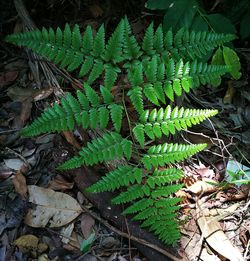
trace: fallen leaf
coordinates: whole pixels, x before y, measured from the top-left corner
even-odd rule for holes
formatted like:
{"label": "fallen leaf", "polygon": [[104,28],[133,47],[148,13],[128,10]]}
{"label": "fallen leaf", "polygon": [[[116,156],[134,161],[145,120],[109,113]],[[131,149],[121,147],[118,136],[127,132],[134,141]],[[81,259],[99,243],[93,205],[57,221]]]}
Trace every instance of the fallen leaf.
{"label": "fallen leaf", "polygon": [[102,8],[98,5],[96,4],[94,4],[89,7],[90,11],[92,14],[94,18],[96,18],[102,16],[103,12]]}
{"label": "fallen leaf", "polygon": [[66,249],[70,251],[75,251],[76,249],[79,250],[80,248],[80,243],[78,242],[82,242],[83,238],[74,231],[73,231],[71,235],[70,240],[71,241],[67,242],[69,243],[63,246],[65,250]]}
{"label": "fallen leaf", "polygon": [[24,235],[20,237],[14,241],[14,245],[15,245],[24,253],[37,248],[39,240],[36,236],[30,234],[28,235]]}
{"label": "fallen leaf", "polygon": [[53,88],[49,87],[49,88],[40,89],[26,88],[22,88],[15,86],[12,87],[8,89],[7,95],[14,101],[18,101],[25,102],[27,98],[31,98],[32,101],[39,101],[46,98],[53,92]]}
{"label": "fallen leaf", "polygon": [[223,99],[223,102],[226,104],[231,104],[236,90],[235,89],[232,84],[232,81],[229,81],[228,83],[228,87],[225,95]]}
{"label": "fallen leaf", "polygon": [[238,249],[232,245],[232,244],[226,236],[224,232],[223,232],[219,223],[217,220],[217,218],[211,217],[210,212],[208,209],[201,209],[201,205],[198,200],[197,205],[197,211],[198,217],[197,222],[199,226],[202,233],[202,235],[210,246],[212,248],[219,254],[227,258],[232,261],[243,261],[243,257]]}
{"label": "fallen leaf", "polygon": [[74,147],[78,149],[81,149],[81,147],[79,143],[77,141],[72,133],[73,132],[68,131],[64,131],[63,133],[68,143],[72,145]]}
{"label": "fallen leaf", "polygon": [[26,100],[22,102],[22,107],[20,115],[20,119],[23,125],[26,121],[27,120],[28,120],[30,116],[32,107],[32,98],[27,98]]}
{"label": "fallen leaf", "polygon": [[12,159],[4,159],[4,162],[7,167],[14,170],[18,170],[16,171],[20,170],[24,163],[23,161],[18,158],[14,158]]}
{"label": "fallen leaf", "polygon": [[62,242],[66,244],[70,241],[70,238],[74,228],[74,224],[72,223],[67,226],[62,228],[61,233],[62,238]]}
{"label": "fallen leaf", "polygon": [[21,171],[17,171],[15,175],[13,176],[12,181],[15,188],[15,191],[19,194],[20,194],[22,198],[26,198],[27,196],[27,190],[28,192],[27,188],[26,179],[22,173]]}
{"label": "fallen leaf", "polygon": [[210,211],[210,216],[217,216],[222,217],[230,215],[234,213],[240,205],[239,203],[234,203],[236,204],[231,205],[226,208],[216,208],[208,210]]}
{"label": "fallen leaf", "polygon": [[53,190],[57,190],[64,191],[62,190],[72,189],[74,185],[74,183],[73,182],[69,182],[66,180],[65,179],[62,175],[57,175],[53,180],[49,182],[48,187],[48,188]]}
{"label": "fallen leaf", "polygon": [[198,180],[197,182],[192,185],[188,187],[188,190],[194,193],[195,194],[205,193],[212,192],[216,191],[218,188],[218,183],[211,179],[203,178],[202,180]]}
{"label": "fallen leaf", "polygon": [[95,238],[95,233],[91,233],[89,237],[81,242],[81,244],[80,249],[82,253],[85,253],[89,251],[93,242],[94,242]]}
{"label": "fallen leaf", "polygon": [[95,221],[91,216],[87,214],[83,214],[82,218],[81,219],[81,230],[84,238],[87,239],[90,235],[92,233],[94,224],[95,224]]}
{"label": "fallen leaf", "polygon": [[10,84],[11,83],[16,79],[18,75],[18,71],[9,71],[5,72],[1,74],[0,75],[0,88]]}
{"label": "fallen leaf", "polygon": [[49,227],[58,227],[63,226],[67,224],[76,218],[82,211],[81,207],[75,199],[68,195],[64,193],[54,191],[50,189],[40,187],[33,185],[28,186],[29,196],[29,201],[35,205],[34,208],[29,210],[25,218],[25,223],[32,227],[45,227],[49,223]]}

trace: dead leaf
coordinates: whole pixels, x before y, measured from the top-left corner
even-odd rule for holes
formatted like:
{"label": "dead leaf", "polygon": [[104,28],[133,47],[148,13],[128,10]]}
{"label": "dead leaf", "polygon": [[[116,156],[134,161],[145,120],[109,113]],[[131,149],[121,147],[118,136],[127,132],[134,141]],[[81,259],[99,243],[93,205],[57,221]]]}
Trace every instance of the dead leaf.
{"label": "dead leaf", "polygon": [[205,193],[212,192],[216,191],[218,188],[218,183],[215,181],[211,179],[204,178],[201,180],[199,180],[195,183],[189,187],[188,186],[188,190],[194,193],[195,194]]}
{"label": "dead leaf", "polygon": [[94,18],[95,18],[99,17],[103,15],[103,11],[101,7],[99,5],[95,4],[94,4],[89,7],[90,11]]}
{"label": "dead leaf", "polygon": [[39,101],[46,98],[53,92],[53,88],[50,87],[42,89],[24,88],[16,87],[18,86],[14,86],[10,88],[9,88],[7,93],[10,98],[14,101],[18,101],[25,102],[26,98],[30,98],[35,101]]}
{"label": "dead leaf", "polygon": [[61,233],[62,238],[62,242],[66,244],[70,241],[70,238],[74,228],[74,224],[72,223],[68,225],[67,226],[62,228]]}
{"label": "dead leaf", "polygon": [[239,203],[234,203],[236,204],[231,205],[226,208],[214,208],[209,210],[210,212],[210,216],[216,216],[224,218],[226,216],[233,214],[237,209],[240,205]]}
{"label": "dead leaf", "polygon": [[26,121],[27,120],[28,120],[30,116],[32,107],[32,98],[27,98],[26,100],[22,102],[22,107],[20,115],[20,119],[23,125]]}
{"label": "dead leaf", "polygon": [[30,226],[35,227],[45,227],[49,223],[49,227],[58,227],[63,226],[67,224],[76,218],[82,211],[81,207],[75,199],[68,195],[64,193],[54,191],[50,189],[40,187],[32,185],[28,186],[29,196],[29,201],[35,205],[34,208],[29,210],[25,218],[25,223]]}
{"label": "dead leaf", "polygon": [[17,171],[15,175],[13,176],[12,181],[15,188],[15,191],[19,194],[20,194],[22,198],[26,198],[27,196],[27,190],[28,192],[27,188],[26,179],[22,173],[21,171]]}
{"label": "dead leaf", "polygon": [[74,184],[73,182],[69,182],[66,180],[65,179],[62,175],[57,175],[53,180],[49,182],[48,187],[50,189],[54,190],[58,190],[63,191],[68,189],[72,189]]}
{"label": "dead leaf", "polygon": [[201,209],[201,204],[198,200],[197,205],[198,217],[197,222],[199,226],[202,233],[202,235],[210,246],[212,248],[219,254],[227,258],[232,261],[243,261],[243,257],[240,252],[237,248],[233,246],[222,230],[220,225],[216,218],[215,219],[212,215],[212,218],[208,209]]}
{"label": "dead leaf", "polygon": [[20,170],[24,163],[23,161],[18,158],[14,158],[12,159],[4,159],[4,162],[7,167],[14,170],[18,170],[16,171]]}
{"label": "dead leaf", "polygon": [[28,235],[24,235],[20,237],[14,241],[14,245],[15,245],[24,253],[37,248],[39,240],[36,236],[30,234]]}
{"label": "dead leaf", "polygon": [[229,81],[228,83],[228,87],[225,95],[223,99],[223,102],[226,104],[231,104],[236,90],[235,89],[232,84],[232,81]]}
{"label": "dead leaf", "polygon": [[65,250],[66,249],[70,251],[75,251],[77,249],[79,250],[80,249],[80,245],[79,241],[80,242],[84,239],[78,235],[77,235],[75,231],[73,231],[69,241],[68,244],[65,245],[63,246]]}
{"label": "dead leaf", "polygon": [[0,88],[10,84],[11,83],[16,79],[18,75],[18,71],[9,71],[5,72],[1,74],[0,75]]}
{"label": "dead leaf", "polygon": [[68,143],[72,145],[74,147],[78,149],[81,149],[81,147],[79,143],[77,141],[72,133],[73,132],[68,131],[64,131],[63,133]]}
{"label": "dead leaf", "polygon": [[92,233],[93,227],[95,223],[95,221],[91,216],[87,214],[83,214],[82,218],[81,219],[81,230],[84,238],[87,239],[90,235]]}

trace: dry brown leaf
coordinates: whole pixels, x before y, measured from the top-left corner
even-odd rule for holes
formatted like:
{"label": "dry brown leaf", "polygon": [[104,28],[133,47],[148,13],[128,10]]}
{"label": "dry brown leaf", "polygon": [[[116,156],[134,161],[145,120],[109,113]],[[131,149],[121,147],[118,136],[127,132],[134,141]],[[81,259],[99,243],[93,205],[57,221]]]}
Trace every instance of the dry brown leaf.
{"label": "dry brown leaf", "polygon": [[207,209],[201,209],[201,205],[198,200],[197,205],[197,212],[198,217],[197,221],[203,236],[206,240],[210,247],[214,249],[217,253],[227,258],[232,261],[243,261],[243,257],[239,250],[235,247],[232,244],[226,236],[224,232],[223,232],[219,223],[216,218],[212,216],[211,218],[210,211]]}
{"label": "dry brown leaf", "polygon": [[89,7],[90,11],[94,18],[95,18],[99,17],[103,15],[103,11],[101,7],[99,5],[95,4],[94,4]]}
{"label": "dry brown leaf", "polygon": [[204,178],[201,180],[199,180],[195,183],[189,187],[188,186],[188,190],[194,193],[195,194],[205,193],[212,192],[216,191],[218,188],[218,182],[215,181],[211,179]]}
{"label": "dry brown leaf", "polygon": [[17,77],[18,75],[18,71],[8,71],[6,72],[5,72],[1,74],[0,75],[0,88],[5,86],[9,84],[14,81]]}
{"label": "dry brown leaf", "polygon": [[64,131],[63,133],[68,143],[72,145],[74,147],[78,149],[81,149],[81,146],[80,145],[75,138],[73,134],[69,131]]}
{"label": "dry brown leaf", "polygon": [[62,175],[57,175],[53,180],[49,182],[48,187],[50,189],[54,190],[58,190],[63,191],[68,189],[72,189],[74,184],[73,182],[69,182],[66,180],[65,179]]}
{"label": "dry brown leaf", "polygon": [[231,205],[226,208],[218,208],[210,209],[210,216],[218,216],[222,218],[222,219],[226,216],[233,214],[237,209],[240,205],[239,203],[234,203],[236,204]]}
{"label": "dry brown leaf", "polygon": [[14,101],[18,101],[25,102],[27,98],[32,100],[37,101],[47,98],[53,91],[53,88],[49,87],[50,88],[45,88],[40,90],[31,88],[20,88],[16,86],[12,86],[14,87],[9,88],[7,93],[10,98]]}
{"label": "dry brown leaf", "polygon": [[77,235],[75,231],[73,231],[69,241],[68,244],[64,245],[64,249],[66,249],[70,251],[75,251],[76,249],[80,249],[80,245],[79,241],[80,242],[84,239],[82,238],[78,235]]}
{"label": "dry brown leaf", "polygon": [[15,245],[23,252],[28,252],[29,250],[33,250],[37,248],[39,240],[36,236],[32,235],[28,234],[30,235],[24,235],[20,237],[14,241],[14,245]]}
{"label": "dry brown leaf", "polygon": [[28,98],[22,102],[22,109],[20,115],[20,120],[21,120],[23,124],[27,121],[25,120],[28,120],[30,116],[32,107],[32,98]]}
{"label": "dry brown leaf", "polygon": [[70,223],[70,224],[62,228],[61,231],[62,242],[66,244],[70,241],[70,238],[74,228],[74,224],[72,223]]}
{"label": "dry brown leaf", "polygon": [[15,191],[19,194],[20,194],[22,198],[26,198],[27,196],[27,191],[28,191],[26,182],[26,178],[24,176],[21,172],[22,171],[17,171],[15,175],[13,176],[12,181],[15,188]]}
{"label": "dry brown leaf", "polygon": [[88,214],[84,214],[81,219],[81,230],[84,237],[86,240],[89,237],[92,232],[94,224],[95,224],[95,220],[89,215]]}
{"label": "dry brown leaf", "polygon": [[75,199],[68,195],[64,193],[54,191],[50,189],[40,187],[32,185],[28,186],[29,196],[29,202],[34,203],[34,208],[29,210],[25,218],[25,223],[30,226],[35,227],[45,227],[49,223],[49,227],[58,227],[63,226],[67,224],[76,218],[82,211],[81,207]]}
{"label": "dry brown leaf", "polygon": [[226,104],[231,104],[236,90],[235,89],[232,84],[232,81],[229,81],[228,83],[228,87],[225,95],[223,99],[223,102]]}

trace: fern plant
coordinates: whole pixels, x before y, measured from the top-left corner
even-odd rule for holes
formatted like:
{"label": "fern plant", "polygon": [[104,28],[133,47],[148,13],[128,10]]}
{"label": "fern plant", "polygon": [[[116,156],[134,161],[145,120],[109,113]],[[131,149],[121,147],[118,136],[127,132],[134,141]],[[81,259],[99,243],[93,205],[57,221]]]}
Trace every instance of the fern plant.
{"label": "fern plant", "polygon": [[[179,181],[183,175],[182,170],[176,168],[174,164],[186,159],[205,148],[207,144],[193,144],[189,145],[160,142],[159,139],[200,123],[206,119],[216,114],[217,110],[208,109],[204,110],[198,109],[173,108],[169,105],[175,96],[180,96],[201,85],[209,84],[216,87],[220,84],[222,75],[235,71],[234,65],[207,64],[202,62],[201,58],[209,52],[229,41],[233,40],[236,36],[229,34],[218,34],[210,32],[190,32],[181,28],[175,35],[171,30],[163,32],[161,24],[155,31],[153,24],[150,24],[141,43],[137,42],[126,17],[119,24],[107,42],[105,38],[105,30],[103,24],[94,36],[92,29],[88,26],[82,35],[77,24],[71,29],[68,23],[62,31],[59,27],[55,31],[51,28],[11,35],[6,38],[8,42],[27,47],[39,54],[69,71],[77,70],[80,78],[84,80],[83,89],[77,91],[75,96],[69,93],[60,102],[45,110],[39,118],[21,131],[24,136],[34,136],[42,133],[56,131],[73,130],[76,126],[80,126],[84,129],[103,129],[103,136],[93,140],[80,150],[79,154],[60,165],[59,170],[73,169],[84,165],[88,166],[126,157],[127,165],[118,167],[104,176],[99,181],[88,188],[89,192],[97,193],[105,191],[112,191],[122,188],[122,192],[112,200],[114,204],[129,204],[123,214],[134,215],[133,219],[141,221],[143,227],[147,227],[157,235],[164,242],[168,244],[174,244],[180,237],[177,218],[179,198],[173,196],[182,186]],[[137,115],[136,120],[132,120],[127,110],[132,106]],[[123,131],[121,127],[126,119],[131,127],[129,132]],[[114,95],[114,87],[119,79],[118,95]],[[148,147],[147,143],[153,141],[155,145]],[[96,83],[101,81],[102,85],[98,88]]]}

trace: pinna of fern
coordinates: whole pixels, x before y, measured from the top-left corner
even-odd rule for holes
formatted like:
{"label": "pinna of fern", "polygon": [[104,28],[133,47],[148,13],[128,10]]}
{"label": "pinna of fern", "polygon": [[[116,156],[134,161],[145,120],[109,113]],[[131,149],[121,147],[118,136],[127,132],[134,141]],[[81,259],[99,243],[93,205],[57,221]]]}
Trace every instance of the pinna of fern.
{"label": "pinna of fern", "polygon": [[90,128],[94,129],[98,127],[102,129],[105,129],[111,120],[116,131],[119,132],[121,127],[123,110],[123,106],[114,102],[113,94],[106,88],[101,85],[101,96],[85,82],[83,91],[77,91],[77,98],[68,93],[66,97],[61,100],[61,106],[55,103],[53,107],[45,110],[39,118],[34,121],[31,125],[22,130],[22,135],[27,136],[34,136],[43,133],[55,131],[73,130],[76,125],[82,126],[85,129]]}
{"label": "pinna of fern", "polygon": [[210,109],[205,110],[187,109],[175,107],[173,110],[169,104],[165,109],[161,107],[158,111],[156,108],[152,110],[145,110],[141,115],[139,121],[133,129],[134,137],[135,135],[136,140],[140,143],[141,147],[144,147],[145,139],[145,134],[150,140],[154,140],[157,138],[161,138],[163,134],[167,137],[170,134],[174,135],[178,131],[184,130],[188,127],[192,127],[192,126],[200,123],[204,120],[208,118],[217,114],[219,112],[216,110],[208,110]]}
{"label": "pinna of fern", "polygon": [[192,32],[182,29],[174,35],[172,31],[164,33],[160,25],[154,32],[153,23],[147,28],[141,46],[136,40],[133,34],[127,18],[121,20],[114,32],[106,43],[105,38],[105,31],[103,25],[99,28],[95,36],[90,26],[87,27],[83,35],[80,32],[79,26],[75,25],[72,30],[67,23],[63,31],[59,28],[53,30],[52,28],[32,31],[7,36],[6,41],[22,46],[28,47],[37,53],[47,58],[62,68],[67,68],[68,72],[79,68],[79,76],[82,77],[88,74],[87,82],[91,84],[104,73],[105,83],[105,87],[110,89],[116,81],[119,72],[122,67],[127,67],[136,60],[141,61],[147,60],[155,55],[161,56],[162,59],[171,58],[175,61],[182,59],[186,61],[198,58],[226,42],[233,40],[236,36],[229,34],[219,34],[208,32]]}
{"label": "pinna of fern", "polygon": [[131,88],[127,94],[130,98],[133,105],[139,114],[143,114],[143,100],[146,99],[155,105],[159,106],[167,103],[167,98],[174,102],[174,96],[181,96],[183,92],[188,93],[192,88],[196,88],[202,84],[210,84],[216,88],[221,82],[221,76],[231,71],[231,66],[223,65],[209,65],[205,63],[194,61],[184,63],[182,59],[177,62],[169,58],[167,62],[162,61],[156,54],[151,60],[148,60],[143,63],[138,62],[128,69],[128,79],[131,85]]}

